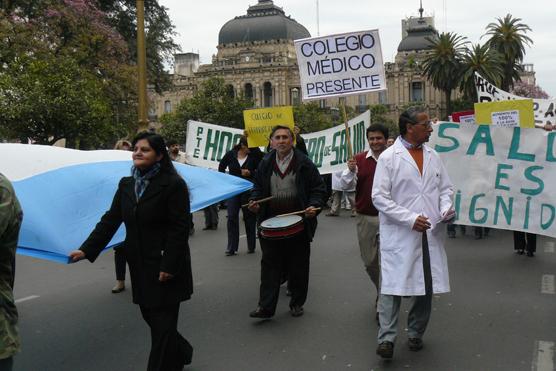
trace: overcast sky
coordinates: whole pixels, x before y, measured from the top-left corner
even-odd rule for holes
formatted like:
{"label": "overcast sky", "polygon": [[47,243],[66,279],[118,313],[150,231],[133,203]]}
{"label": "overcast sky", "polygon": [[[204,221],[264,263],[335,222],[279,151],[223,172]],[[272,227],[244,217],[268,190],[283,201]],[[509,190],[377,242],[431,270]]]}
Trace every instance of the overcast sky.
{"label": "overcast sky", "polygon": [[[556,7],[556,0],[513,0],[497,1],[475,0],[458,1],[448,0],[422,0],[426,15],[434,15],[436,27],[440,31],[451,31],[467,37],[471,43],[485,42],[485,38],[481,39],[487,25],[498,17],[503,17],[508,13],[520,18],[533,30],[527,34],[535,43],[526,50],[525,63],[533,63],[538,84],[552,97],[556,97]],[[401,19],[418,15],[419,1],[405,0],[371,1],[367,0],[319,0],[320,35],[357,31],[379,28],[384,61],[389,62],[393,61],[401,38]],[[202,64],[210,63],[212,55],[217,53],[218,34],[222,26],[229,20],[237,16],[245,14],[248,7],[257,3],[257,0],[222,0],[218,1],[160,0],[158,2],[168,8],[168,13],[178,32],[176,40],[184,52],[199,52]],[[285,12],[308,29],[312,36],[317,36],[317,0],[275,0],[274,4],[283,8]]]}

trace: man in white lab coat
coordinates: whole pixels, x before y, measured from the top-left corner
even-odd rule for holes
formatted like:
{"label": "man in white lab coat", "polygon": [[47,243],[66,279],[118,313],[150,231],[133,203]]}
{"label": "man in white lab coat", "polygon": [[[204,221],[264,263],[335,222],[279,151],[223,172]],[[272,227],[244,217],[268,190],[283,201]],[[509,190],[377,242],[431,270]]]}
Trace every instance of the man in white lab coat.
{"label": "man in white lab coat", "polygon": [[381,292],[378,305],[379,319],[378,345],[377,354],[386,359],[392,358],[397,331],[397,324],[400,304],[402,296],[411,296],[412,302],[408,317],[409,350],[418,351],[423,347],[422,338],[430,318],[432,294],[449,292],[449,280],[446,254],[443,245],[445,234],[445,223],[451,221],[455,214],[452,206],[453,187],[445,168],[436,151],[423,144],[428,141],[433,129],[428,115],[422,108],[413,107],[402,113],[399,119],[400,135],[392,146],[385,150],[379,158],[375,174],[372,192],[372,202],[379,212],[381,247]]}

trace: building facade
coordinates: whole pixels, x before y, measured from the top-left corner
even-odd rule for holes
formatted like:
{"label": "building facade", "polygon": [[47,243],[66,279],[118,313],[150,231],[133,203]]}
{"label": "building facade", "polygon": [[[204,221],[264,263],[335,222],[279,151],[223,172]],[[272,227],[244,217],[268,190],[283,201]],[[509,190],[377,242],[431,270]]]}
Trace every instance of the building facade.
{"label": "building facade", "polygon": [[[259,0],[257,4],[248,8],[245,15],[238,16],[224,24],[220,30],[217,51],[210,64],[199,65],[199,54],[189,53],[176,55],[173,80],[174,88],[160,96],[152,95],[152,106],[151,114],[154,120],[165,112],[172,112],[182,99],[191,97],[203,80],[213,77],[223,78],[234,94],[242,94],[253,99],[256,107],[263,107],[287,105],[296,105],[301,103],[299,73],[293,40],[311,36],[307,29],[285,13],[283,9],[275,5],[272,0]],[[412,17],[402,20],[402,37],[394,62],[385,63],[387,91],[348,96],[344,98],[334,98],[320,101],[321,107],[337,107],[340,103],[340,99],[345,99],[345,104],[354,108],[359,112],[363,112],[371,105],[382,104],[388,107],[390,117],[395,120],[407,105],[418,104],[425,106],[433,117],[445,117],[445,104],[443,93],[434,88],[422,74],[422,61],[430,48],[430,42],[426,39],[437,37],[433,17],[423,17],[423,10],[421,7],[419,17]]]}

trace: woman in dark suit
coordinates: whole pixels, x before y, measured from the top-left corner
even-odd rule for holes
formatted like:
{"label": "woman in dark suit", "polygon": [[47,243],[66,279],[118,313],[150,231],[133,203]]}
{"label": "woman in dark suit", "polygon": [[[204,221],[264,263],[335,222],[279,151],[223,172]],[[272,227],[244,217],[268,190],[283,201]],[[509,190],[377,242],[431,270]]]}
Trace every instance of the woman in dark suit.
{"label": "woman in dark suit", "polygon": [[190,298],[193,286],[189,246],[188,245],[190,208],[188,190],[185,182],[177,173],[170,160],[163,138],[159,135],[145,132],[137,135],[133,142],[133,159],[132,176],[122,178],[110,207],[79,250],[71,251],[70,256],[74,262],[86,258],[93,263],[123,222],[126,228],[126,236],[123,246],[129,267],[132,287],[133,302],[139,305],[143,317],[151,329],[152,342],[147,371],[165,371],[182,370],[183,366],[191,362],[193,348],[177,330],[177,325],[180,303]]}
{"label": "woman in dark suit", "polygon": [[[248,253],[254,253],[256,245],[256,215],[251,212],[246,208],[241,208],[241,205],[248,203],[250,192],[248,191],[227,200],[227,222],[228,240],[226,252],[227,257],[237,254],[239,242],[239,210],[242,209],[247,239]],[[228,151],[221,160],[219,164],[219,172],[225,172],[227,168],[230,175],[234,175],[253,182],[255,172],[263,156],[262,152],[257,148],[248,149],[247,138],[242,136],[238,144],[234,146],[232,150]]]}

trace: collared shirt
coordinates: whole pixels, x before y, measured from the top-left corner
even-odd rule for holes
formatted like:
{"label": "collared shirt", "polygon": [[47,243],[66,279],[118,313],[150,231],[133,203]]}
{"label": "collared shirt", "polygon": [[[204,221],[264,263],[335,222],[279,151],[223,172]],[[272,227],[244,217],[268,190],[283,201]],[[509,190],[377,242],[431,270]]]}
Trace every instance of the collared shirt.
{"label": "collared shirt", "polygon": [[406,140],[400,135],[399,138],[401,142],[407,150],[408,149],[415,149],[422,148],[422,144],[416,145],[411,144],[411,143]]}
{"label": "collared shirt", "polygon": [[378,157],[380,156],[376,156],[372,150],[370,148],[366,155],[366,159],[369,159],[371,157],[376,161],[378,162]]}
{"label": "collared shirt", "polygon": [[289,154],[284,157],[281,161],[278,156],[278,152],[276,152],[276,163],[281,173],[285,173],[293,157],[294,152],[293,148]]}

